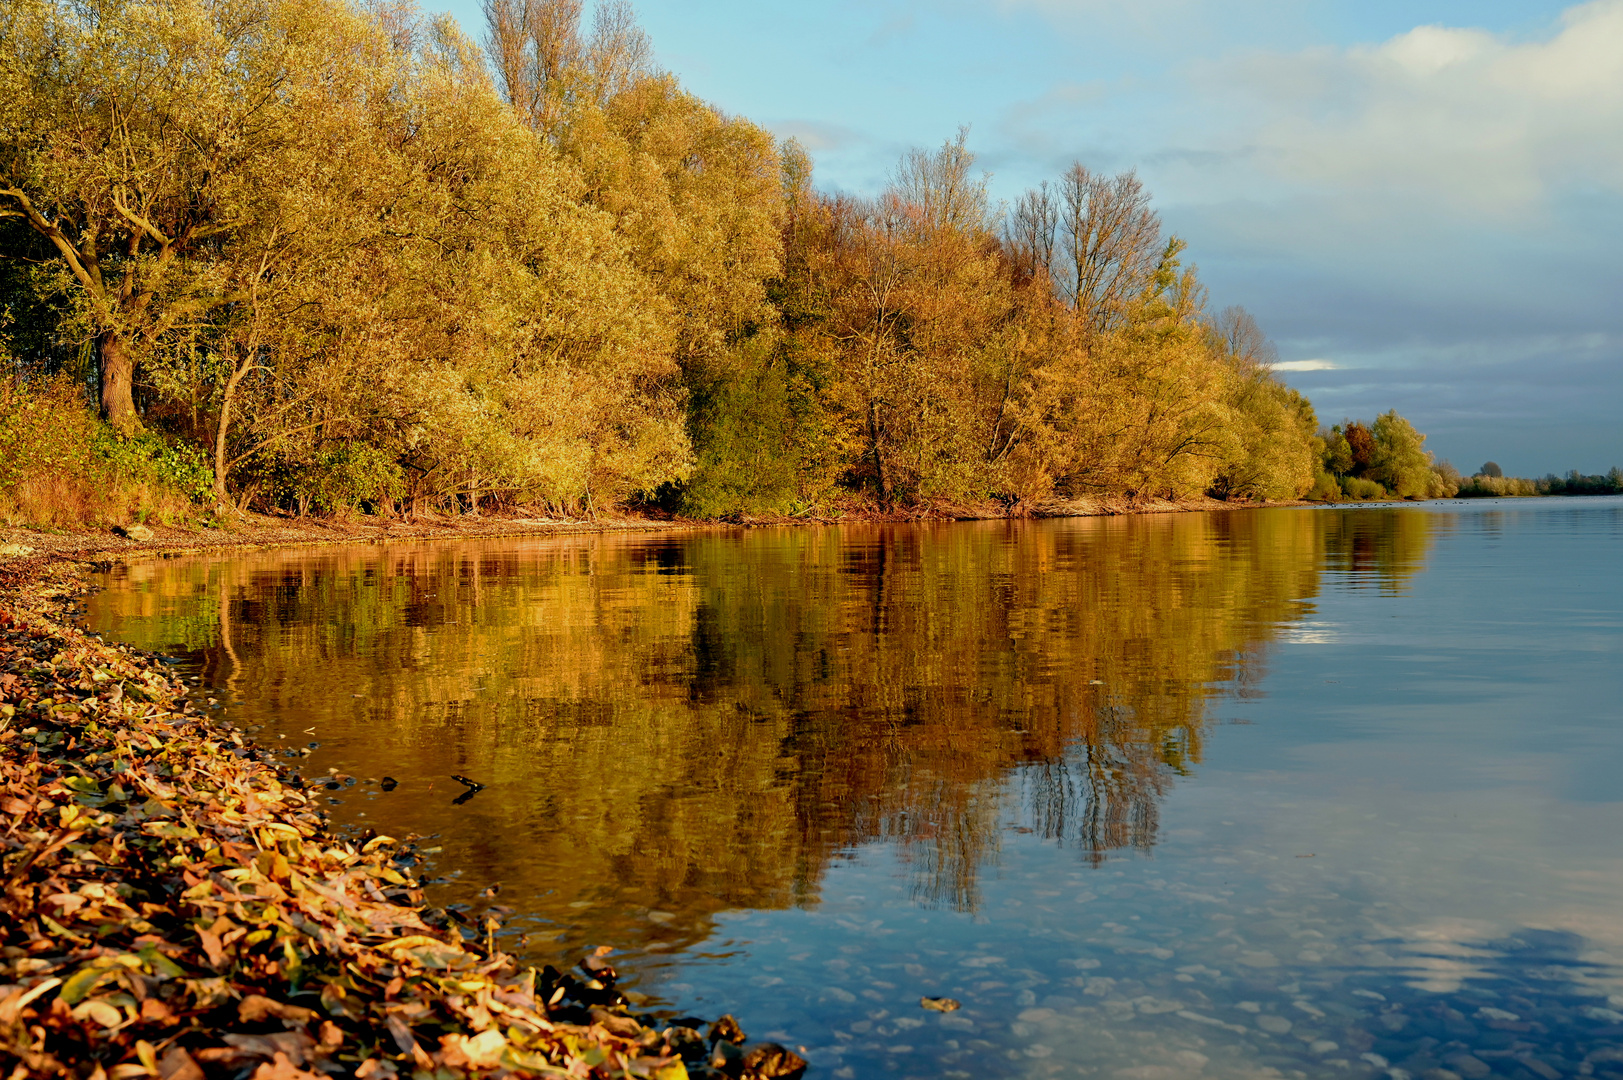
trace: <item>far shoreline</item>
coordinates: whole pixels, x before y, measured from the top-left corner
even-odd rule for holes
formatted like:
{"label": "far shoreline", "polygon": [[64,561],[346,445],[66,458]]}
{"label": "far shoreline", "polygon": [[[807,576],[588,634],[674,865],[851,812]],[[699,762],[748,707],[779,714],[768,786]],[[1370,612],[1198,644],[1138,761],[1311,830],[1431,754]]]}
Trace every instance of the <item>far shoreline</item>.
{"label": "far shoreline", "polygon": [[20,526],[0,527],[0,563],[38,562],[117,563],[147,558],[366,544],[530,538],[646,532],[660,534],[697,533],[754,528],[999,521],[1137,516],[1298,508],[1366,508],[1590,496],[1508,495],[1421,499],[1227,501],[1206,497],[1179,500],[1118,498],[1083,499],[1006,507],[997,503],[934,506],[904,511],[859,510],[818,515],[741,515],[704,519],[632,513],[603,514],[592,518],[543,518],[525,508],[482,514],[386,518],[366,516],[284,518],[250,513],[228,528],[169,525],[146,527],[106,527],[47,531]]}

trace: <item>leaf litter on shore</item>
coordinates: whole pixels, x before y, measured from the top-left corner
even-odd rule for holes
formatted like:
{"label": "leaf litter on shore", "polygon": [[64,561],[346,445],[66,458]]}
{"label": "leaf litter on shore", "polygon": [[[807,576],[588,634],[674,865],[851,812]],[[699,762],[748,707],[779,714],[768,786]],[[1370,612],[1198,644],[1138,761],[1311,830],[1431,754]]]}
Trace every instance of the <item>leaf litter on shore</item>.
{"label": "leaf litter on shore", "polygon": [[493,1075],[571,1077],[799,1076],[806,1062],[772,1043],[747,1053],[724,1052],[737,1025],[713,1030],[708,1044],[689,1027],[656,1028],[628,1014],[600,955],[582,969],[586,979],[523,967],[495,946],[493,917],[477,929],[426,922],[418,884],[389,863],[396,846],[388,836],[349,841],[334,835],[294,775],[280,771],[232,729],[196,712],[181,682],[135,651],[104,643],[62,622],[58,610],[83,588],[69,567],[10,564],[0,585],[0,1047],[0,1076],[70,1075],[88,1080],[198,1080],[213,1076],[279,1080]]}

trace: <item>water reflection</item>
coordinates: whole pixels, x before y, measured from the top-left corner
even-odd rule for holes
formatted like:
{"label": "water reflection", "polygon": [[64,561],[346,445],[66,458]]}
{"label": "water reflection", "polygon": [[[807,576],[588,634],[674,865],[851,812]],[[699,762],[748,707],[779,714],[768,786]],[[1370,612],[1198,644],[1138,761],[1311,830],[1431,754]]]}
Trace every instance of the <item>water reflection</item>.
{"label": "water reflection", "polygon": [[[266,723],[294,747],[320,742],[305,769],[400,780],[384,801],[334,800],[338,817],[439,836],[440,868],[461,873],[443,896],[460,900],[492,881],[560,936],[535,948],[560,954],[591,940],[670,948],[707,937],[714,911],[812,903],[831,858],[874,839],[893,842],[910,868],[915,901],[974,910],[979,872],[999,857],[1002,779],[1027,763],[1032,827],[1096,865],[1117,848],[1147,849],[1157,841],[1158,805],[1174,779],[1200,761],[1213,696],[1252,694],[1270,641],[1310,616],[1322,566],[1350,568],[1396,589],[1422,564],[1431,518],[1366,512],[1184,515],[1071,522],[801,529],[256,553],[117,568],[92,617],[125,638],[197,658],[205,681],[242,724]],[[486,785],[473,799],[464,796],[453,772]]]}
{"label": "water reflection", "polygon": [[[748,531],[281,552],[125,567],[93,602],[92,621],[121,638],[188,655],[208,695],[307,773],[399,778],[392,792],[363,782],[331,792],[339,820],[425,834],[440,902],[467,901],[498,879],[537,961],[603,942],[629,949],[636,984],[683,1012],[739,1009],[750,1033],[806,1044],[822,1076],[1399,1076],[1623,1076],[1623,941],[1614,906],[1623,884],[1623,670],[1617,665],[1623,585],[1613,573],[1623,500],[1543,501],[1504,507],[1301,510],[1068,522]],[[920,994],[962,999],[955,1014],[923,1014]]]}

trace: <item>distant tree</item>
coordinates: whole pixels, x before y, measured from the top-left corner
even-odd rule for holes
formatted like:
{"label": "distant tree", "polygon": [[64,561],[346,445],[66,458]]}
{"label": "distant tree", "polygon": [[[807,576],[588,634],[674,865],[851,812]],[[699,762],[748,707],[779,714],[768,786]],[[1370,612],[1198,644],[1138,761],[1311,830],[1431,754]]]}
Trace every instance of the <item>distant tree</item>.
{"label": "distant tree", "polygon": [[571,81],[578,81],[584,47],[580,39],[581,0],[485,0],[481,7],[488,27],[486,49],[495,69],[498,88],[521,118],[536,131],[550,134],[558,123],[567,102]]}
{"label": "distant tree", "polygon": [[1360,421],[1346,423],[1343,434],[1348,444],[1352,465],[1345,471],[1348,474],[1362,477],[1374,464],[1377,454],[1376,440],[1370,429]]}
{"label": "distant tree", "polygon": [[1247,365],[1269,367],[1278,360],[1277,350],[1248,310],[1240,306],[1229,306],[1217,314],[1210,324],[1209,332],[1214,350]]}
{"label": "distant tree", "polygon": [[1017,279],[1031,281],[1041,278],[1051,281],[1054,273],[1059,224],[1059,208],[1049,184],[1045,179],[1037,188],[1029,189],[1018,199],[1005,224],[1003,240]]}
{"label": "distant tree", "polygon": [[1425,436],[1417,431],[1407,420],[1392,410],[1377,417],[1372,430],[1376,453],[1367,474],[1400,498],[1418,498],[1426,496],[1432,487],[1433,471],[1432,457],[1424,448]]}
{"label": "distant tree", "polygon": [[1344,476],[1352,471],[1354,463],[1352,449],[1341,426],[1337,425],[1332,428],[1328,434],[1324,436],[1324,470],[1332,476]]}
{"label": "distant tree", "polygon": [[1124,322],[1127,307],[1148,288],[1162,259],[1161,219],[1149,206],[1150,196],[1132,171],[1108,178],[1074,162],[1060,180],[1060,236],[1063,266],[1062,292],[1090,332],[1097,334]]}
{"label": "distant tree", "polygon": [[972,175],[974,156],[967,148],[968,126],[960,126],[955,139],[946,142],[937,150],[914,148],[903,157],[895,171],[893,189],[899,200],[916,209],[925,230],[954,229],[977,235],[988,227],[987,178]]}
{"label": "distant tree", "polygon": [[1500,466],[1496,463],[1492,461],[1486,461],[1477,471],[1477,475],[1481,475],[1496,478],[1502,478],[1504,474]]}

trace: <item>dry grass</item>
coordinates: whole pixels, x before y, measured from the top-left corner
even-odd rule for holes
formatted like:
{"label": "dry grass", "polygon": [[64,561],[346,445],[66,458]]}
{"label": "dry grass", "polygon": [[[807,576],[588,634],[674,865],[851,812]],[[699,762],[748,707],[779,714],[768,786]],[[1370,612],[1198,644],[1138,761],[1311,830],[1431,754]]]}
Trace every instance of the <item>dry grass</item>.
{"label": "dry grass", "polygon": [[107,477],[54,469],[26,472],[0,493],[0,526],[45,529],[65,529],[145,523],[182,524],[195,515],[197,508],[191,501],[167,486],[146,481],[117,481]]}
{"label": "dry grass", "polygon": [[199,511],[195,503],[171,484],[118,467],[96,450],[104,429],[77,386],[63,379],[31,383],[0,383],[0,525],[44,529],[69,529],[151,522],[170,524],[184,523]]}

